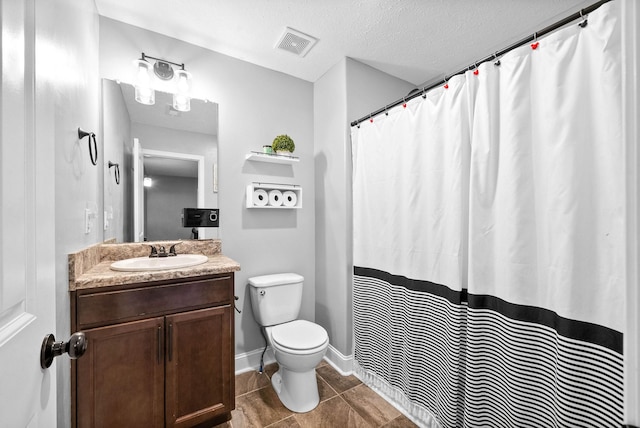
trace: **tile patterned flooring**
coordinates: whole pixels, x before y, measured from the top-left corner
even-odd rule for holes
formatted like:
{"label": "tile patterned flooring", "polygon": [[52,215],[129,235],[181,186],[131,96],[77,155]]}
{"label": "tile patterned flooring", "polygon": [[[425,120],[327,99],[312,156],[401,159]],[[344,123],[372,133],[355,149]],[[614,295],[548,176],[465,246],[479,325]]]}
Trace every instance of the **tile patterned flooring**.
{"label": "tile patterned flooring", "polygon": [[254,371],[237,375],[235,380],[236,398],[236,408],[232,413],[232,419],[216,428],[245,428],[249,427],[272,428],[339,428],[400,428],[417,427],[414,423],[354,376],[343,377],[330,365],[324,361],[316,368],[320,399],[320,405],[308,413],[293,413],[281,404],[269,380],[278,367],[276,363],[266,366],[264,375]]}

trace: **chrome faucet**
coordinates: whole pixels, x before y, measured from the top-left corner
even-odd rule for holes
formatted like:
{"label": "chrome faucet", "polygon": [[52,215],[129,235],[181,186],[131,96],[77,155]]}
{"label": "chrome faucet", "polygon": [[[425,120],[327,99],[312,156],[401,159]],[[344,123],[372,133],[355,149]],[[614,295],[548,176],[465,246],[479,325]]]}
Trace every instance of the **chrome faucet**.
{"label": "chrome faucet", "polygon": [[182,242],[178,242],[171,245],[169,251],[167,252],[164,245],[160,245],[156,248],[155,246],[151,245],[150,246],[151,249],[149,257],[151,258],[176,256],[177,255],[176,251],[175,246],[180,244]]}
{"label": "chrome faucet", "polygon": [[175,246],[180,244],[182,242],[178,242],[176,243],[171,245],[169,252],[167,255],[170,256],[176,256],[177,254],[175,248]]}

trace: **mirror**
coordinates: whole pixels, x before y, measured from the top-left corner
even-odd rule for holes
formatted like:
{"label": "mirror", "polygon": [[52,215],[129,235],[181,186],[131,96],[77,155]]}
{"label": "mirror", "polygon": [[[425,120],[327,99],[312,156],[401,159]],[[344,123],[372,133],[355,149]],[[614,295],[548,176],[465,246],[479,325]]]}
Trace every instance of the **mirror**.
{"label": "mirror", "polygon": [[187,112],[176,111],[172,106],[172,94],[156,91],[156,101],[154,105],[138,104],[134,99],[134,89],[132,85],[107,79],[102,79],[102,114],[104,181],[104,240],[112,242],[131,242],[149,240],[205,239],[218,238],[218,228],[182,228],[182,208],[218,208],[217,185],[218,105],[205,100],[191,99],[191,110]]}

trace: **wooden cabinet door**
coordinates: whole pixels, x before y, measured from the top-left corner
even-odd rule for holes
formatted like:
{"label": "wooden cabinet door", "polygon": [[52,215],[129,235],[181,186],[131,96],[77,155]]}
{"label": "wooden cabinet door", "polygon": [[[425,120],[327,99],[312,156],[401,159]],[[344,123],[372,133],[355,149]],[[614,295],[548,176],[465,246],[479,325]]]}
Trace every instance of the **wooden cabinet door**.
{"label": "wooden cabinet door", "polygon": [[77,360],[77,428],[86,428],[164,427],[164,326],[164,317],[151,319],[86,330],[87,350],[84,356]]}
{"label": "wooden cabinet door", "polygon": [[234,383],[232,378],[234,365],[231,340],[233,331],[232,308],[228,305],[218,307],[188,312],[167,316],[165,322],[167,346],[166,353],[166,378],[165,382],[166,404],[166,427],[189,427],[212,419],[225,413],[231,412],[234,406]]}

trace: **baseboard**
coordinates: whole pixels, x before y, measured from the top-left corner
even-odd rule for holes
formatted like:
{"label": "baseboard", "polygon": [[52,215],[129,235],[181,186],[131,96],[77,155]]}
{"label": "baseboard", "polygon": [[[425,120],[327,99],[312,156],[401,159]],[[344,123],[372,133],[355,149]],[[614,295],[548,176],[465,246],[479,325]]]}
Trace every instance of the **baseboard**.
{"label": "baseboard", "polygon": [[[260,348],[255,350],[235,355],[235,375],[250,371],[259,369],[260,365],[260,359],[264,348]],[[264,356],[264,364],[266,365],[275,362],[273,350],[268,346]]]}
{"label": "baseboard", "polygon": [[[353,373],[353,355],[345,356],[332,346],[329,345],[324,358],[327,362],[343,376],[347,376]],[[258,370],[260,365],[260,358],[264,348],[260,348],[255,350],[235,355],[235,375],[254,370]],[[264,357],[264,365],[270,364],[276,361],[273,351],[271,347],[267,347]]]}
{"label": "baseboard", "polygon": [[329,345],[326,353],[324,359],[335,369],[343,376],[350,376],[353,372],[353,355],[346,356],[342,354],[335,348],[331,345]]}

